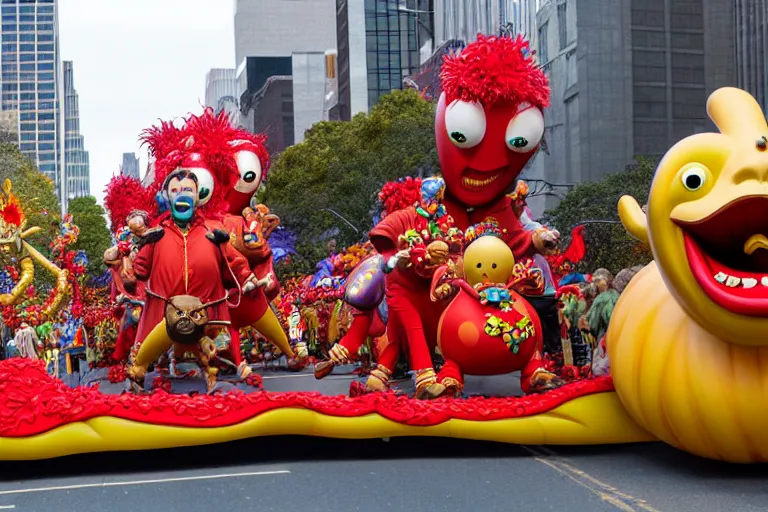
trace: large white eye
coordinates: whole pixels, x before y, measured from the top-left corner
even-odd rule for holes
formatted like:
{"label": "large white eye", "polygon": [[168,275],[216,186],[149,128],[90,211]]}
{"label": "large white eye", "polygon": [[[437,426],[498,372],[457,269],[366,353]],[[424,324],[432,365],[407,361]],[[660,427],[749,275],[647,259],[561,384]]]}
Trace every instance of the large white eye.
{"label": "large white eye", "polygon": [[485,134],[486,128],[486,119],[483,107],[478,103],[472,103],[456,100],[449,105],[446,109],[445,118],[445,125],[447,133],[452,143],[458,147],[463,148],[470,148],[479,144],[482,140]]}
{"label": "large white eye", "polygon": [[544,131],[544,120],[542,112],[538,108],[523,104],[521,112],[511,119],[508,125],[505,136],[505,141],[509,149],[515,152],[522,153],[527,153],[532,151],[540,144]]}
{"label": "large white eye", "polygon": [[261,183],[262,169],[260,161],[257,155],[251,151],[239,151],[236,156],[237,164],[240,175],[240,179],[234,187],[236,191],[244,193],[250,193],[256,191]]}
{"label": "large white eye", "polygon": [[703,168],[696,166],[692,166],[682,174],[681,179],[684,187],[689,191],[696,191],[702,188],[705,184],[707,175],[705,170]]}
{"label": "large white eye", "polygon": [[199,206],[203,206],[211,199],[214,189],[214,182],[212,174],[207,169],[201,168],[192,168],[188,170],[196,176],[198,183],[198,192]]}

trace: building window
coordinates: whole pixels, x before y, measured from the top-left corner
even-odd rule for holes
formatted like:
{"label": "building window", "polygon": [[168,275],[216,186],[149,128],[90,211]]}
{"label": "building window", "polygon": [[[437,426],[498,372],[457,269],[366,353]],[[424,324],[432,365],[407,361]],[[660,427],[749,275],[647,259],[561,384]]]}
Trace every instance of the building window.
{"label": "building window", "polygon": [[52,44],[39,44],[38,47],[38,51],[41,52],[53,52],[54,50],[54,45]]}
{"label": "building window", "polygon": [[38,22],[53,22],[53,16],[51,15],[42,15],[38,14],[37,19]]}
{"label": "building window", "polygon": [[[36,124],[34,123],[24,123],[20,124],[20,129],[22,132],[26,131],[30,131],[34,132],[36,129]],[[34,118],[34,113],[29,114]]]}
{"label": "building window", "polygon": [[20,65],[20,71],[25,72],[34,72],[36,67],[34,63],[24,63]]}
{"label": "building window", "polygon": [[34,42],[35,40],[35,34],[33,33],[20,33],[19,36],[19,41],[26,42]]}
{"label": "building window", "polygon": [[35,77],[35,73],[20,73],[19,76],[19,80],[25,82],[34,82],[36,78]]}
{"label": "building window", "polygon": [[15,14],[9,15],[4,15],[6,14],[2,15],[2,22],[3,24],[10,23],[15,23],[17,19]]}
{"label": "building window", "polygon": [[561,50],[565,49],[568,44],[568,37],[567,10],[567,3],[558,4],[557,9],[558,18],[559,40],[559,44]]}
{"label": "building window", "polygon": [[27,43],[19,45],[19,51],[24,52],[29,52],[33,53],[36,51],[35,44]]}
{"label": "building window", "polygon": [[17,51],[17,47],[16,43],[5,43],[3,44],[2,45],[2,52],[6,53],[11,52],[15,52]]}
{"label": "building window", "polygon": [[54,70],[54,66],[53,62],[41,62],[43,63],[38,63],[37,67],[38,71],[52,71]]}
{"label": "building window", "polygon": [[4,103],[13,102],[18,101],[18,94],[14,93],[3,93],[2,95],[2,99]]}
{"label": "building window", "polygon": [[548,63],[548,54],[547,50],[548,42],[547,36],[548,28],[548,23],[544,23],[541,27],[538,34],[539,38],[539,52],[538,50],[539,64],[542,65]]}
{"label": "building window", "polygon": [[16,91],[18,88],[18,84],[14,83],[3,83],[2,86],[2,90],[5,92],[9,92]]}
{"label": "building window", "polygon": [[26,53],[20,55],[20,61],[23,62],[34,62],[35,60],[35,55],[32,53]]}
{"label": "building window", "polygon": [[42,93],[38,93],[38,99],[43,100],[51,100],[55,99],[55,92],[40,92]]}
{"label": "building window", "polygon": [[37,119],[40,121],[47,121],[45,120],[53,121],[54,119],[54,113],[50,112],[42,112],[44,113],[39,113]]}
{"label": "building window", "polygon": [[45,82],[43,83],[38,83],[38,91],[51,91],[55,90],[55,83],[53,82]]}
{"label": "building window", "polygon": [[3,33],[2,36],[2,42],[14,42],[18,39],[17,38],[15,33]]}
{"label": "building window", "polygon": [[54,79],[54,74],[52,73],[47,72],[45,73],[38,73],[38,80],[41,81],[53,81]]}
{"label": "building window", "polygon": [[53,35],[51,34],[38,34],[37,40],[40,42],[53,42]]}
{"label": "building window", "polygon": [[18,29],[22,32],[34,32],[35,30],[35,25],[33,24],[20,24]]}
{"label": "building window", "polygon": [[2,14],[5,16],[10,16],[12,13],[15,17],[16,11],[16,7],[14,6],[3,6],[2,9]]}
{"label": "building window", "polygon": [[19,21],[23,23],[32,23],[35,21],[35,17],[32,15],[30,15],[26,14],[28,15],[23,15],[19,16]]}
{"label": "building window", "polygon": [[53,61],[54,59],[54,54],[52,53],[39,53],[38,56],[38,61]]}
{"label": "building window", "polygon": [[39,5],[38,8],[38,13],[41,14],[53,14],[54,10],[53,9],[53,5]]}
{"label": "building window", "polygon": [[37,140],[44,141],[54,141],[55,139],[55,133],[51,132],[48,132],[44,133],[40,133],[39,135],[39,139]]}
{"label": "building window", "polygon": [[26,112],[20,114],[20,121],[34,121],[36,117],[34,113],[30,113]]}
{"label": "building window", "polygon": [[36,144],[34,143],[24,143],[20,144],[20,150],[23,152],[32,152],[36,151]]}
{"label": "building window", "polygon": [[53,24],[45,23],[39,23],[38,26],[38,30],[41,31],[53,31]]}
{"label": "building window", "polygon": [[22,132],[20,135],[20,139],[21,141],[34,142],[36,139],[36,134],[33,132]]}
{"label": "building window", "polygon": [[55,173],[56,169],[56,164],[54,163],[42,163],[42,161],[39,167],[39,170],[44,173]]}
{"label": "building window", "polygon": [[34,92],[28,92],[24,93],[20,93],[20,99],[23,101],[33,101],[37,98],[34,96],[36,96]]}
{"label": "building window", "polygon": [[40,151],[50,151],[54,150],[54,144],[52,143],[40,143],[39,146]]}
{"label": "building window", "polygon": [[55,127],[54,123],[40,123],[38,127],[39,131],[54,131]]}
{"label": "building window", "polygon": [[38,109],[41,110],[53,110],[54,108],[54,102],[49,102],[45,101],[43,102],[39,102],[38,105]]}
{"label": "building window", "polygon": [[26,82],[20,84],[20,89],[23,91],[34,91],[35,89],[35,84]]}

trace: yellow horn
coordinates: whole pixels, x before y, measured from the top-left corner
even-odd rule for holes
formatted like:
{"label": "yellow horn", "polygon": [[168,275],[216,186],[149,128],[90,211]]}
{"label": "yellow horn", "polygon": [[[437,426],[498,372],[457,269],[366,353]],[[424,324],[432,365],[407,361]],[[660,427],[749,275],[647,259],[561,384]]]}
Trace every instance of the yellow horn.
{"label": "yellow horn", "polygon": [[762,110],[756,100],[748,93],[740,89],[728,87],[716,90],[710,97],[707,104],[707,110],[710,117],[723,134],[731,136],[751,136],[756,139],[763,135],[768,136],[768,126]]}

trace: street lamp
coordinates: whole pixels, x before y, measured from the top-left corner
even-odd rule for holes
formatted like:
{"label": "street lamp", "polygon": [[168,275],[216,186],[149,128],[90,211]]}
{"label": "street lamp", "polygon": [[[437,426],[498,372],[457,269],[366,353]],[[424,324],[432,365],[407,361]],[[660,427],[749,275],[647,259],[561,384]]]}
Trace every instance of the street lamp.
{"label": "street lamp", "polygon": [[322,211],[329,212],[343,221],[352,229],[354,230],[356,234],[360,234],[359,230],[348,220],[343,216],[334,210],[330,208],[324,208],[319,211]]}

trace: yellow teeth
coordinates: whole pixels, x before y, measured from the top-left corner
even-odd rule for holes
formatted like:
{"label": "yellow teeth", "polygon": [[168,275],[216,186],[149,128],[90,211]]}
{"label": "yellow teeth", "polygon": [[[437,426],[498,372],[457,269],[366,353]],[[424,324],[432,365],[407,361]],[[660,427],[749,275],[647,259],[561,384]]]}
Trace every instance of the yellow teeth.
{"label": "yellow teeth", "polygon": [[[756,287],[758,283],[758,279],[748,277],[742,278],[731,276],[722,272],[719,272],[713,276],[715,281],[730,288],[735,288],[740,286],[746,289],[750,289]],[[768,287],[768,276],[763,276],[759,282],[763,287]]]}
{"label": "yellow teeth", "polygon": [[498,178],[498,174],[484,180],[480,180],[469,178],[464,177],[464,184],[472,188],[484,187],[494,182]]}
{"label": "yellow teeth", "polygon": [[761,234],[757,234],[750,237],[744,245],[744,252],[748,255],[752,255],[756,250],[761,249],[768,250],[768,238]]}

